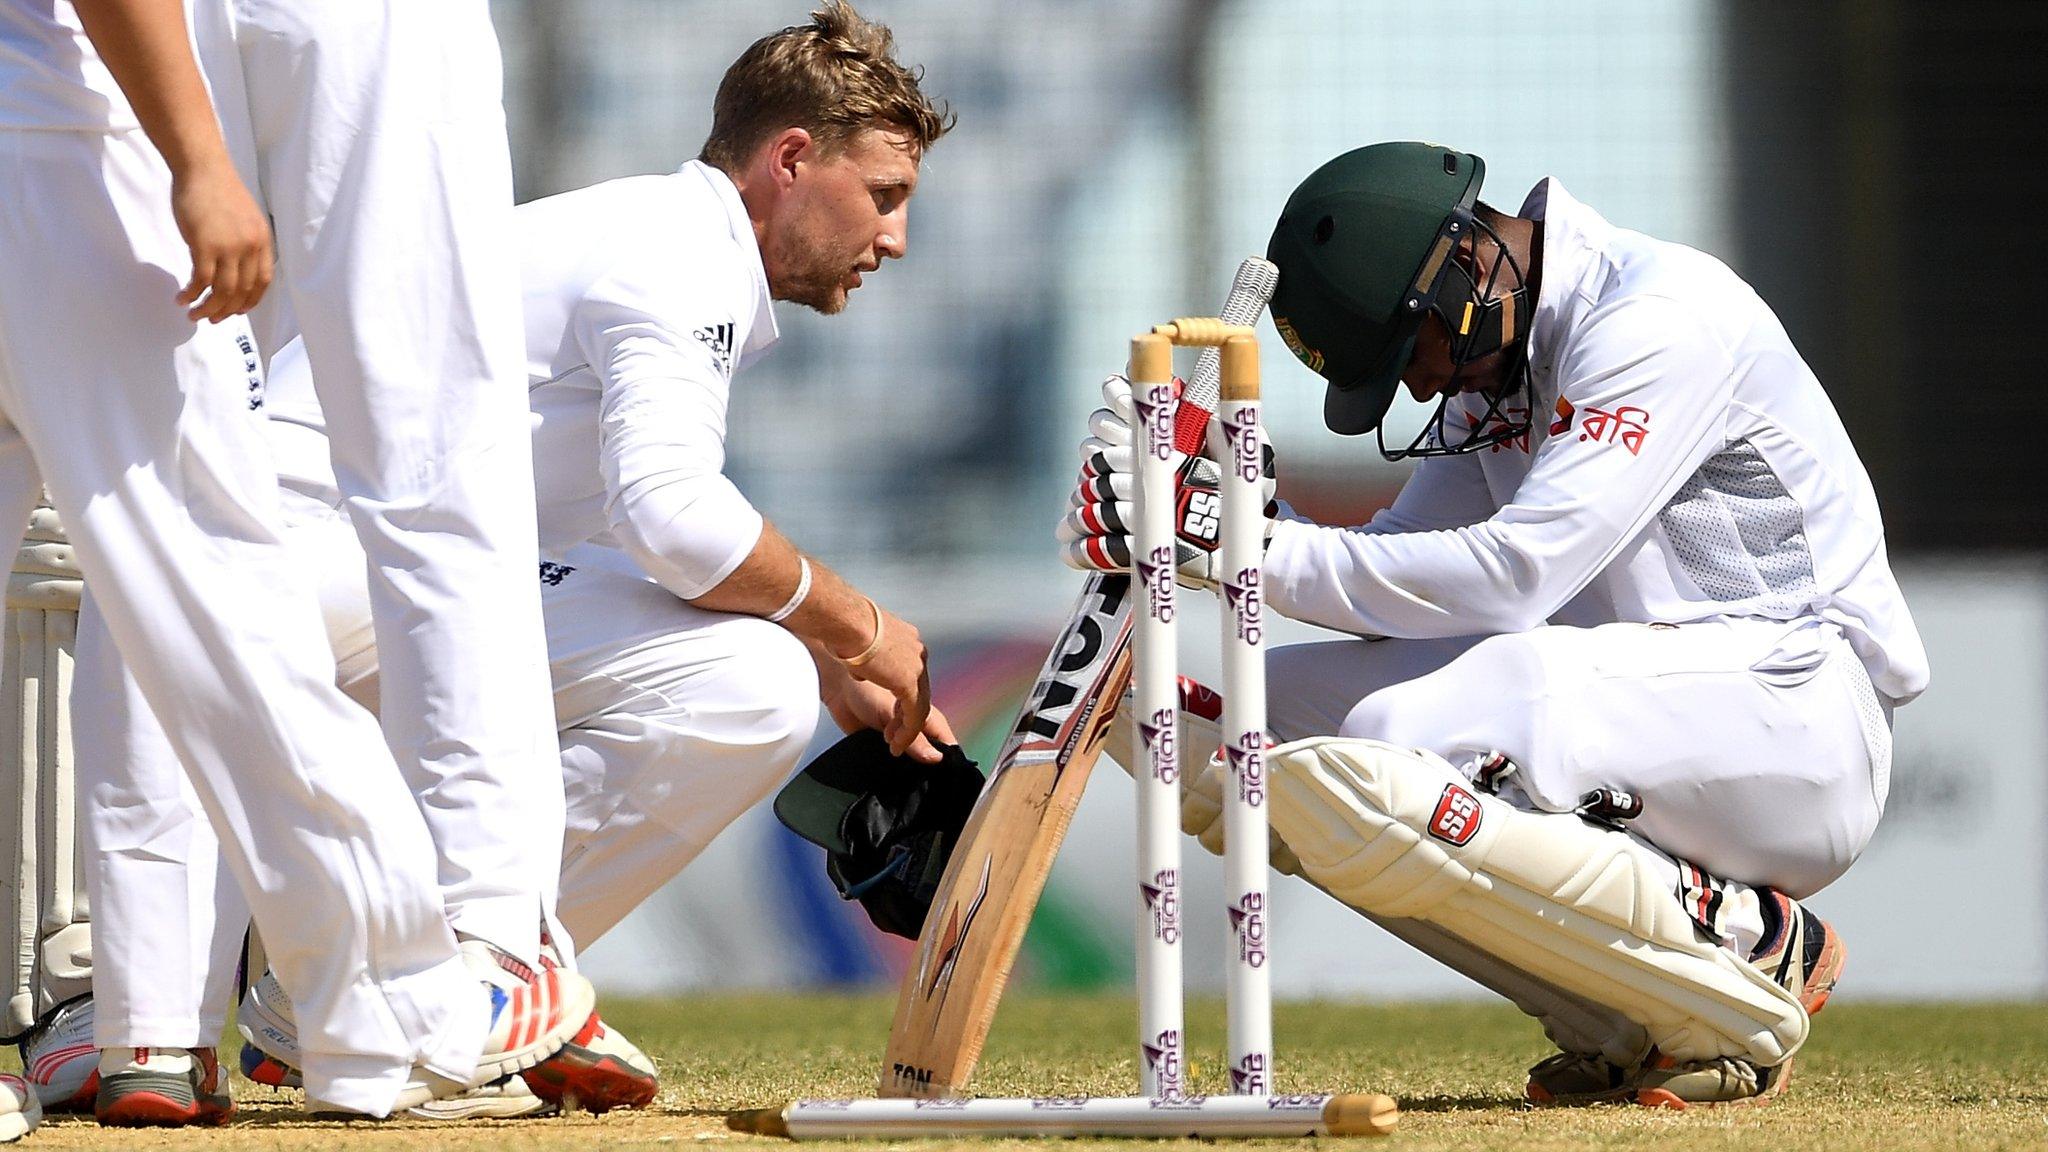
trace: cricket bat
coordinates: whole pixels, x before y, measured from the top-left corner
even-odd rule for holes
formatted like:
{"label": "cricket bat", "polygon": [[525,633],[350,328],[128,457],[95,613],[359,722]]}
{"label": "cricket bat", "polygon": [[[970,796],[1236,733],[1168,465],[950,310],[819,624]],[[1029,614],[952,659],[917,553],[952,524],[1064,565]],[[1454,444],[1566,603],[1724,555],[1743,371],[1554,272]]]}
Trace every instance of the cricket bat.
{"label": "cricket bat", "polygon": [[[1130,639],[1135,597],[1128,573],[1092,574],[1018,716],[945,870],[901,988],[880,1077],[879,1094],[885,1097],[953,1097],[965,1094],[1034,909],[1131,677]],[[1219,358],[1216,349],[1205,349],[1180,401],[1176,446],[1189,456],[1201,453],[1218,394]],[[1277,268],[1254,257],[1241,264],[1220,317],[1231,324],[1256,323],[1277,284]]]}

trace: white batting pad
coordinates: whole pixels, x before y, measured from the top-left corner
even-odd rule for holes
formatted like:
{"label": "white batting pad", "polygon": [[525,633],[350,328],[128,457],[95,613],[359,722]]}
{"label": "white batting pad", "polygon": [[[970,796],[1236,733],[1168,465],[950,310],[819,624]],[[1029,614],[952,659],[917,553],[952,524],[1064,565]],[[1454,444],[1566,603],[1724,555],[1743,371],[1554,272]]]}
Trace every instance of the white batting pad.
{"label": "white batting pad", "polygon": [[1659,882],[1659,854],[1625,832],[1596,827],[1573,815],[1526,813],[1480,792],[1439,756],[1371,741],[1321,737],[1281,745],[1268,753],[1273,830],[1294,849],[1309,880],[1368,915],[1425,921],[1546,983],[1615,1010],[1639,1024],[1663,1054],[1684,1062],[1730,1055],[1773,1067],[1793,1055],[1807,1036],[1808,1017],[1792,995],[1725,949],[1703,939],[1675,896]]}
{"label": "white batting pad", "polygon": [[68,702],[82,578],[53,510],[37,508],[9,577],[5,599],[4,677],[0,685],[0,810],[5,812],[5,830],[0,835],[0,868],[5,868],[13,900],[4,941],[6,1000],[0,1035],[24,1032],[59,1002],[89,989],[91,955],[84,871],[78,866]]}
{"label": "white batting pad", "polygon": [[[1618,1065],[1634,1065],[1646,1055],[1650,1043],[1642,1027],[1617,1011],[1566,992],[1482,950],[1430,922],[1367,913],[1368,917],[1386,931],[1463,975],[1509,999],[1542,1024],[1547,1036],[1561,1048],[1574,1052],[1598,1053]],[[1218,753],[1222,733],[1217,719],[1222,698],[1197,682],[1183,679],[1177,738],[1183,756],[1181,824],[1185,833],[1196,838],[1207,852],[1221,856],[1225,843],[1222,814],[1225,772]],[[1126,693],[1105,745],[1106,753],[1128,759],[1134,736],[1130,695]],[[1276,834],[1270,840],[1271,866],[1282,874],[1300,876],[1303,869],[1284,839]]]}

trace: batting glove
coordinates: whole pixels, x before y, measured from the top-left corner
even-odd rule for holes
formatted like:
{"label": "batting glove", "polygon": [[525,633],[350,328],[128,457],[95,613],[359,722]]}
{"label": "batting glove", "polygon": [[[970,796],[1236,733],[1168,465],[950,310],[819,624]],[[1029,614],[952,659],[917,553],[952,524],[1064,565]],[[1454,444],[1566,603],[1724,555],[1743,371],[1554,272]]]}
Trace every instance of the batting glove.
{"label": "batting glove", "polygon": [[[1081,443],[1082,471],[1067,512],[1056,530],[1063,561],[1083,571],[1129,571],[1131,554],[1130,527],[1137,520],[1134,502],[1136,462],[1131,427],[1134,410],[1128,380],[1112,375],[1103,383],[1104,406],[1089,416],[1089,436]],[[1214,591],[1221,577],[1216,552],[1219,545],[1221,467],[1204,456],[1187,457],[1176,453],[1176,565],[1181,584]],[[1274,502],[1275,481],[1273,457],[1269,449],[1264,460],[1265,521],[1262,537],[1269,540],[1278,507]]]}
{"label": "batting glove", "polygon": [[[1220,856],[1225,848],[1223,817],[1225,791],[1229,781],[1221,744],[1222,695],[1185,675],[1178,678],[1179,704],[1176,715],[1176,744],[1182,756],[1180,779],[1180,822],[1183,833],[1195,837],[1208,852]],[[1130,775],[1136,745],[1135,704],[1133,693],[1127,689],[1113,715],[1110,731],[1104,746],[1109,757]],[[1298,857],[1278,836],[1269,832],[1270,865],[1285,875],[1301,875]]]}

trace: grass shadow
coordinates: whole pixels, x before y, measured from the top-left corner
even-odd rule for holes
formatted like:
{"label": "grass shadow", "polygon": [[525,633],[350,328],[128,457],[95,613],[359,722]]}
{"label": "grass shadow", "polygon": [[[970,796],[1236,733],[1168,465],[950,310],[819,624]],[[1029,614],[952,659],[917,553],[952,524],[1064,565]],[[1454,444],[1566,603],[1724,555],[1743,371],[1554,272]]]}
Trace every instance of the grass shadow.
{"label": "grass shadow", "polygon": [[1477,1112],[1517,1112],[1534,1110],[1521,1096],[1473,1095],[1434,1095],[1411,1098],[1397,1097],[1397,1103],[1402,1112],[1429,1113]]}

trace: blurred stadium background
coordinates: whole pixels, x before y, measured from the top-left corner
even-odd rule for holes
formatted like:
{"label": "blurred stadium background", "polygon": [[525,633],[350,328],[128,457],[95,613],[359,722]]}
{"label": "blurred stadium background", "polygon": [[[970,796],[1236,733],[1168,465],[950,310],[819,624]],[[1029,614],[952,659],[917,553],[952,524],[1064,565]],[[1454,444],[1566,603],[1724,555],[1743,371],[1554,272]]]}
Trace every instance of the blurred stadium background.
{"label": "blurred stadium background", "polygon": [[[2048,995],[2048,771],[2048,518],[2038,510],[2044,455],[2030,442],[2048,415],[2024,285],[2039,275],[2044,233],[2026,223],[2041,192],[2048,6],[2023,2],[1563,0],[1538,6],[1461,0],[1424,6],[1380,0],[866,0],[960,120],[930,157],[912,213],[910,257],[871,281],[841,318],[783,310],[783,344],[735,387],[730,449],[737,482],[799,542],[855,576],[936,640],[940,701],[989,757],[1079,583],[1050,554],[1085,415],[1136,325],[1214,307],[1238,258],[1261,251],[1273,217],[1298,178],[1337,152],[1382,138],[1438,139],[1486,157],[1488,200],[1511,211],[1538,177],[1553,175],[1615,222],[1722,255],[1774,304],[1841,409],[1883,498],[1894,557],[1935,662],[1934,688],[1900,715],[1888,819],[1861,865],[1815,903],[1844,929],[1856,958],[1844,987],[1850,996],[2004,997]],[[718,75],[753,38],[805,17],[805,0],[496,0],[521,199],[675,165],[697,153]],[[741,820],[707,857],[589,954],[595,975],[617,990],[884,983],[903,956],[824,886],[818,858],[761,812]],[[1108,766],[1099,771],[1028,947],[1027,977],[1060,986],[1115,986],[1129,981],[1127,787]],[[1288,886],[1276,916],[1278,983],[1288,995],[1438,996],[1470,991],[1303,886]],[[1392,496],[1403,470],[1319,426],[1320,384],[1269,341],[1267,379],[1285,495],[1326,521],[1359,522]],[[1220,985],[1221,918],[1196,914],[1194,947]]]}

